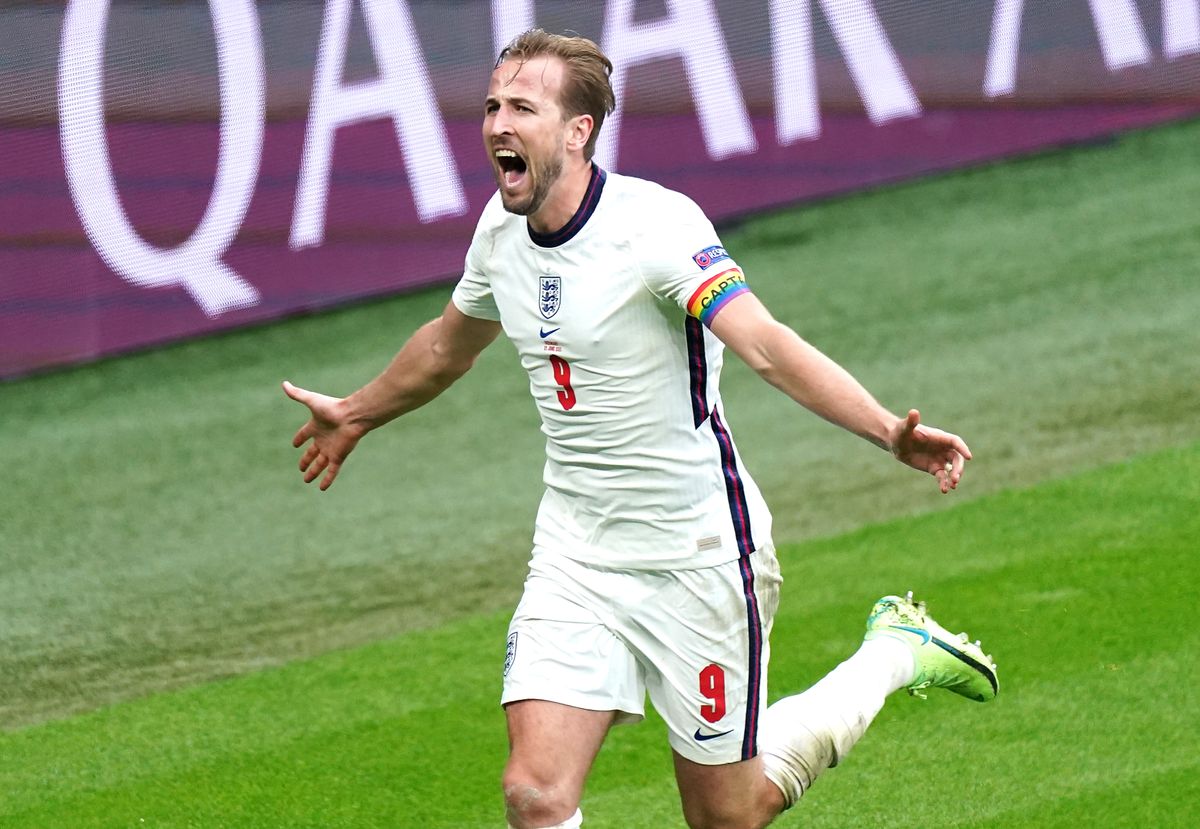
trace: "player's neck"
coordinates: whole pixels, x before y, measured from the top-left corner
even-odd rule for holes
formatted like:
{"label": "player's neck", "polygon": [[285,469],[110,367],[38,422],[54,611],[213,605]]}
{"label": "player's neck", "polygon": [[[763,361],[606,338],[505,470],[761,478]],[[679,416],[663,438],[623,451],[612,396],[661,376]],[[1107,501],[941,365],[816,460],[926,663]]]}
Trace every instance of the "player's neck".
{"label": "player's neck", "polygon": [[592,175],[592,162],[580,158],[565,167],[555,183],[542,206],[534,213],[527,216],[528,223],[534,232],[541,234],[551,234],[563,228],[572,218],[578,210],[587,191]]}

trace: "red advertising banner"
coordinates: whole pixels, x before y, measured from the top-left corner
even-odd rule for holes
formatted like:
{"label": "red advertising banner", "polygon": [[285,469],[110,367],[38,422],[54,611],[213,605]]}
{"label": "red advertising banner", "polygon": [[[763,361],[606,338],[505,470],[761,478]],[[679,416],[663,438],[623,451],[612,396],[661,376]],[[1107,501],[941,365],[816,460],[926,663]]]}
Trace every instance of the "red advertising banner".
{"label": "red advertising banner", "polygon": [[480,137],[482,98],[499,46],[530,25],[597,39],[614,62],[618,110],[605,125],[596,159],[603,167],[653,179],[693,197],[716,221],[804,200],[1200,113],[1200,0],[784,0],[498,0],[431,3],[408,0],[141,0],[5,3],[0,15],[0,378],[456,278],[476,218],[495,188]]}

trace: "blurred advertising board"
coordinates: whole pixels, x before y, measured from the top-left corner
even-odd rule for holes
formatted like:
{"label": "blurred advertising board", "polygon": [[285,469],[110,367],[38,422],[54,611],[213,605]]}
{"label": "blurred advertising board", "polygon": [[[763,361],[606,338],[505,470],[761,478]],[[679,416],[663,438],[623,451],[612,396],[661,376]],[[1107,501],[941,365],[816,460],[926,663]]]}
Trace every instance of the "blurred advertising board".
{"label": "blurred advertising board", "polygon": [[495,187],[480,139],[482,100],[498,48],[514,34],[534,25],[593,37],[614,60],[618,110],[605,125],[596,160],[605,168],[653,179],[693,197],[718,222],[800,201],[1195,115],[1200,109],[1200,0],[604,0],[69,0],[14,0],[0,6],[0,379],[456,278],[476,219]]}

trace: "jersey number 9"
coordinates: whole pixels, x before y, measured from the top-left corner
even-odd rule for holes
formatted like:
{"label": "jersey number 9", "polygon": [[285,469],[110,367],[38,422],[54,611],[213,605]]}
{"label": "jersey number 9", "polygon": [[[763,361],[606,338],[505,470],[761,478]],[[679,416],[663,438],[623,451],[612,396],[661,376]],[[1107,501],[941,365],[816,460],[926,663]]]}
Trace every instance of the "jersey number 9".
{"label": "jersey number 9", "polygon": [[552,355],[548,358],[552,366],[555,382],[561,387],[557,392],[557,397],[563,409],[567,411],[573,408],[576,402],[575,392],[571,385],[571,372],[569,362],[556,355]]}
{"label": "jersey number 9", "polygon": [[710,664],[699,672],[699,693],[711,703],[700,707],[700,714],[708,723],[716,723],[726,714],[725,675],[723,670],[718,664]]}

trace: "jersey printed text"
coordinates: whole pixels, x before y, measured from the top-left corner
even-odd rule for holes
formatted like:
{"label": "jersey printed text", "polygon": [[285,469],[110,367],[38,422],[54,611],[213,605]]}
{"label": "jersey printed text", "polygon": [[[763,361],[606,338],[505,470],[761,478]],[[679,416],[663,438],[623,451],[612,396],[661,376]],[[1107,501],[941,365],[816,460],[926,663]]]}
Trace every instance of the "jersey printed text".
{"label": "jersey printed text", "polygon": [[700,286],[692,295],[687,304],[688,313],[706,325],[711,325],[712,320],[723,306],[735,296],[750,290],[742,271],[735,267],[715,275]]}

